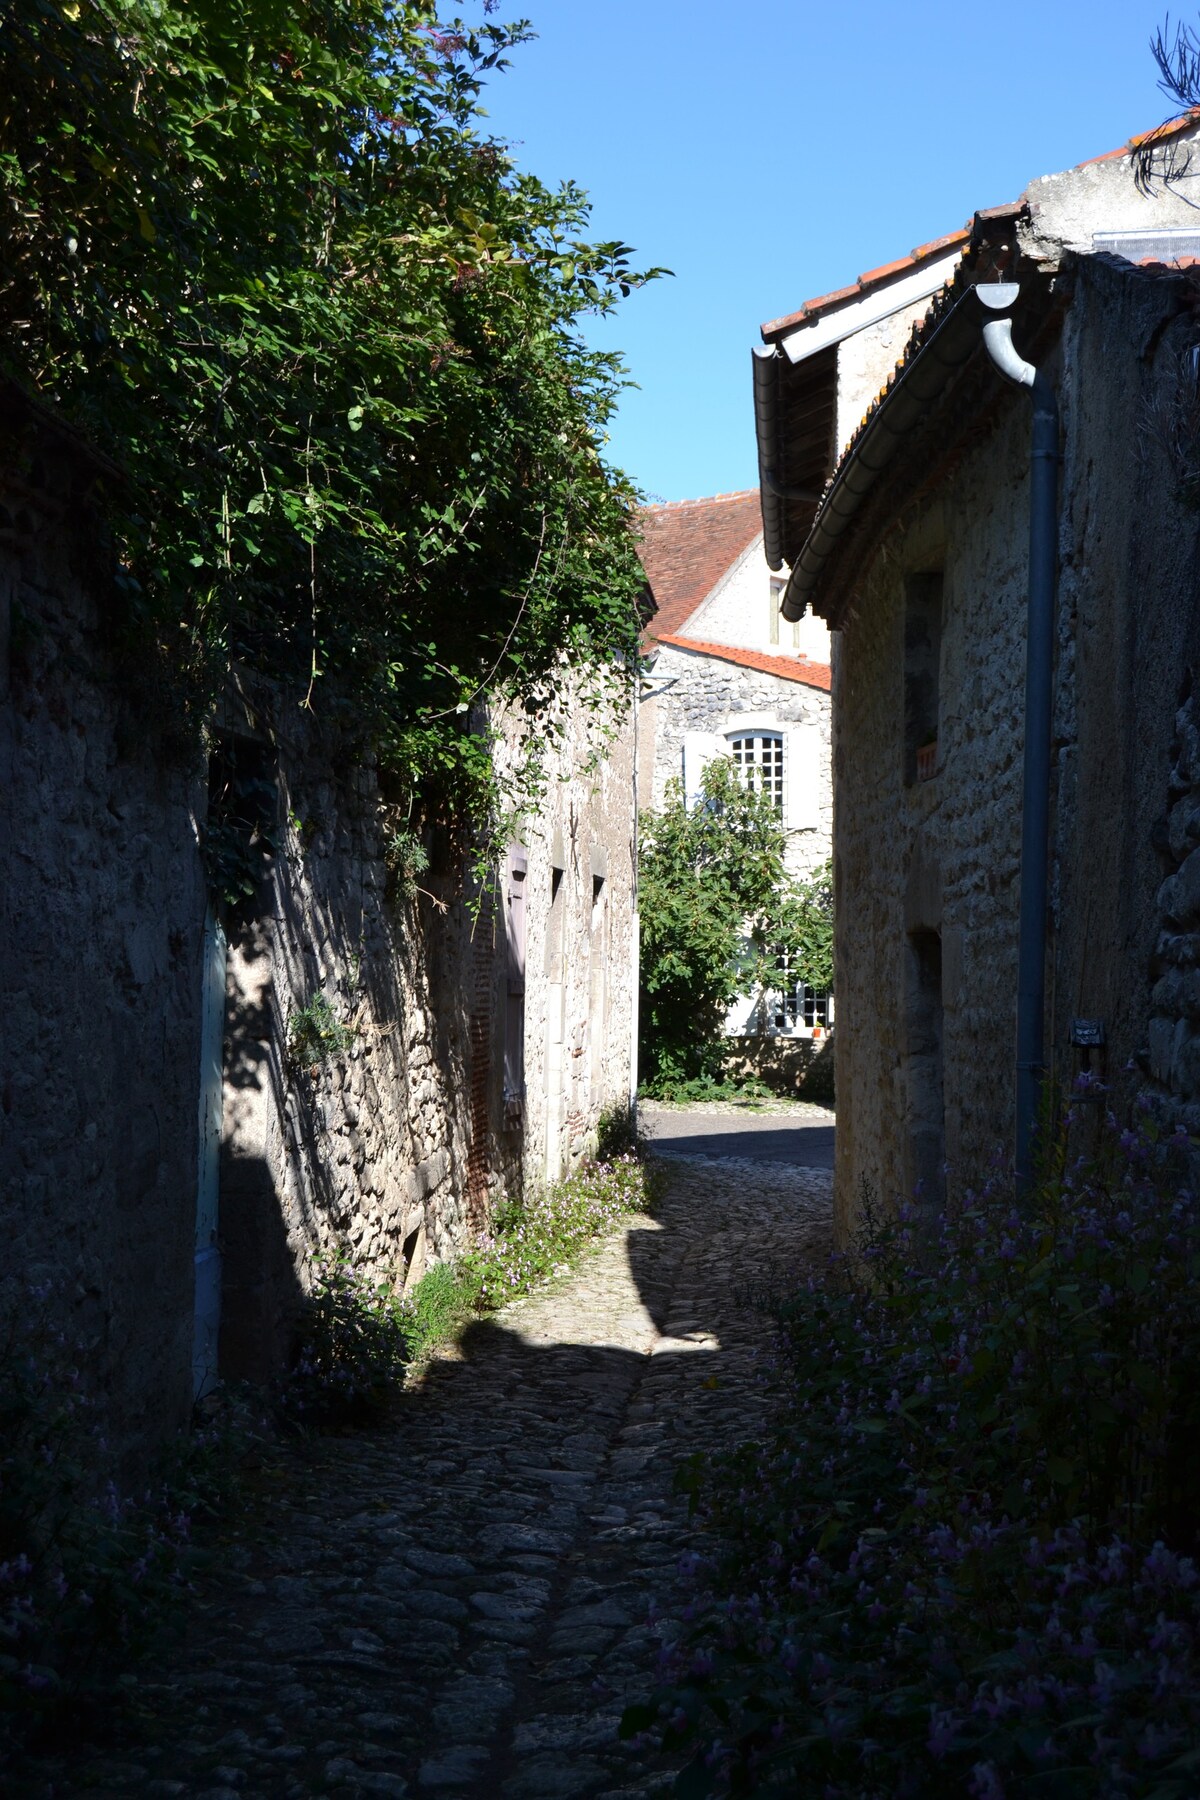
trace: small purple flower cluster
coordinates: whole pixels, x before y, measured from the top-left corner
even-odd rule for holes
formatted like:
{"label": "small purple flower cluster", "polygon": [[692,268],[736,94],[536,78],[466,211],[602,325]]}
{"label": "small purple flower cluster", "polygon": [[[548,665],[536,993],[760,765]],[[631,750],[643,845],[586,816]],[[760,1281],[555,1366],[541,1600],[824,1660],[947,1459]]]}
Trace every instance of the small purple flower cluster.
{"label": "small purple flower cluster", "polygon": [[629,1153],[604,1161],[589,1161],[567,1178],[514,1208],[499,1208],[489,1230],[481,1234],[468,1264],[478,1283],[481,1309],[491,1310],[532,1289],[571,1262],[589,1242],[618,1227],[631,1213],[648,1208],[650,1175],[645,1164]]}
{"label": "small purple flower cluster", "polygon": [[412,1304],[389,1285],[356,1266],[344,1252],[318,1255],[295,1357],[279,1392],[282,1413],[303,1425],[316,1427],[364,1422],[376,1415],[390,1393],[402,1384],[410,1358]]}
{"label": "small purple flower cluster", "polygon": [[695,1625],[665,1655],[655,1709],[667,1747],[689,1747],[718,1793],[811,1792],[836,1797],[973,1795],[985,1800],[1036,1792],[1187,1795],[1200,1789],[1200,1582],[1193,1561],[1200,1468],[1200,1213],[1187,1180],[1187,1145],[1160,1139],[1148,1118],[1130,1135],[1109,1119],[1095,1155],[1069,1157],[1066,1131],[1038,1194],[1018,1205],[1001,1174],[939,1221],[913,1208],[869,1229],[854,1251],[784,1304],[774,1376],[778,1414],[772,1435],[686,1476],[718,1548],[695,1575]]}

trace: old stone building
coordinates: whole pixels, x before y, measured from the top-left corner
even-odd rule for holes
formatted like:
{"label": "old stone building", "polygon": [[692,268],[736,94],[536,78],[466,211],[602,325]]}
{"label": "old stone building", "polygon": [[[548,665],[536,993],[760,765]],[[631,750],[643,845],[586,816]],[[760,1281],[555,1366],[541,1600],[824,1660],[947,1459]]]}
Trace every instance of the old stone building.
{"label": "old stone building", "polygon": [[[895,371],[827,469],[797,460],[817,384],[799,382],[771,339],[758,408],[769,551],[791,565],[784,614],[816,610],[833,628],[838,1030],[837,1210],[845,1232],[866,1189],[888,1200],[917,1189],[929,1201],[985,1180],[997,1150],[1011,1156],[1018,1124],[1047,1074],[1065,1085],[1084,1069],[1107,1076],[1119,1110],[1149,1086],[1165,1109],[1197,1123],[1196,1007],[1190,986],[1200,913],[1193,870],[1198,760],[1192,684],[1200,646],[1197,606],[1197,284],[1190,267],[1200,250],[1194,211],[1162,178],[1154,158],[1191,149],[1197,121],[1188,117],[1152,139],[1032,185],[1017,203],[976,214],[947,280],[907,340]],[[1047,880],[1037,878],[1041,807],[1047,817]]]}
{"label": "old stone building", "polygon": [[[703,768],[714,756],[731,756],[745,781],[771,794],[786,829],[786,866],[797,876],[807,875],[829,858],[832,822],[829,738],[829,635],[822,621],[810,618],[792,625],[781,620],[779,609],[784,580],[766,567],[757,497],[752,491],[648,508],[643,517],[642,558],[658,609],[646,630],[647,669],[640,710],[640,793],[643,806],[661,807],[669,781],[678,778],[690,803],[698,792]],[[781,968],[779,988],[753,994],[736,1003],[726,1023],[731,1038],[765,1037],[802,1043],[819,1040],[831,1021],[829,997],[810,992]]]}
{"label": "old stone building", "polygon": [[[181,1423],[216,1370],[263,1379],[279,1371],[318,1254],[339,1249],[382,1280],[411,1283],[430,1262],[466,1249],[500,1191],[516,1195],[571,1168],[594,1142],[599,1113],[631,1099],[636,984],[634,720],[631,689],[618,674],[586,693],[577,677],[553,713],[532,722],[543,766],[543,800],[482,872],[470,837],[433,822],[412,830],[372,760],[251,672],[236,669],[207,735],[208,757],[168,740],[131,691],[94,486],[117,475],[11,384],[0,392],[0,842],[6,1047],[0,1088],[0,1223],[6,1247],[0,1294],[4,1318],[46,1306],[76,1347],[118,1468]],[[530,721],[495,704],[478,716],[505,768],[520,757]]]}

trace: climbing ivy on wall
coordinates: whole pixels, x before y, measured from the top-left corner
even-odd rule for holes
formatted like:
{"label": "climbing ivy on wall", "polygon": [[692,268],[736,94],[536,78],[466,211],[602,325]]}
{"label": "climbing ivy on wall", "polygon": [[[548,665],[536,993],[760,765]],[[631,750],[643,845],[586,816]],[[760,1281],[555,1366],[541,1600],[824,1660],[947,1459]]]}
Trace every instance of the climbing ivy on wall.
{"label": "climbing ivy on wall", "polygon": [[602,458],[603,429],[625,377],[618,357],[585,346],[579,324],[658,272],[635,273],[627,245],[586,241],[587,199],[572,183],[552,190],[522,172],[480,125],[479,87],[529,31],[490,22],[441,24],[428,0],[21,0],[0,23],[0,343],[6,369],[50,399],[124,474],[108,494],[125,629],[177,721],[194,734],[235,658],[290,684],[317,711],[350,724],[409,786],[476,801],[491,779],[487,738],[467,726],[479,693],[501,691],[537,709],[573,663],[634,665],[640,576],[632,530],[634,491]]}

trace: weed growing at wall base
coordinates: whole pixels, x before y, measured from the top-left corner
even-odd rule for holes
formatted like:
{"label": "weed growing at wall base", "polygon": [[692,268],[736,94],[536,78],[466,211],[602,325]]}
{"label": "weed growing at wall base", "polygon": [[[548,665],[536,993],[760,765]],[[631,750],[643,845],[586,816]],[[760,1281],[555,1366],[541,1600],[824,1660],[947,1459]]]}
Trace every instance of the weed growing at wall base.
{"label": "weed growing at wall base", "polygon": [[459,1261],[436,1265],[406,1294],[356,1268],[345,1254],[322,1258],[301,1323],[299,1347],[280,1398],[285,1414],[306,1426],[333,1427],[367,1422],[378,1416],[404,1383],[410,1370],[455,1337],[472,1318],[496,1310],[570,1267],[585,1249],[631,1214],[652,1205],[658,1177],[632,1151],[605,1161],[589,1161],[567,1178],[525,1202],[501,1202],[473,1250]]}
{"label": "weed growing at wall base", "polygon": [[588,1162],[572,1175],[523,1204],[499,1208],[490,1228],[467,1263],[478,1284],[479,1310],[492,1310],[529,1291],[570,1264],[590,1242],[614,1229],[631,1213],[646,1210],[652,1203],[656,1178],[649,1166],[628,1153],[609,1162]]}
{"label": "weed growing at wall base", "polygon": [[1200,1210],[1186,1175],[1187,1140],[1164,1146],[1151,1124],[1122,1134],[1111,1117],[1100,1153],[1087,1163],[1060,1154],[1033,1202],[1018,1208],[999,1181],[936,1224],[915,1214],[871,1229],[856,1251],[781,1307],[774,1431],[730,1456],[688,1464],[680,1479],[712,1533],[713,1554],[695,1566],[693,1624],[665,1656],[661,1690],[625,1716],[626,1735],[648,1731],[693,1755],[678,1794],[820,1795],[830,1800],[901,1796],[1136,1795],[1181,1800],[1200,1791],[1200,1586],[1193,1560],[1200,1516]]}

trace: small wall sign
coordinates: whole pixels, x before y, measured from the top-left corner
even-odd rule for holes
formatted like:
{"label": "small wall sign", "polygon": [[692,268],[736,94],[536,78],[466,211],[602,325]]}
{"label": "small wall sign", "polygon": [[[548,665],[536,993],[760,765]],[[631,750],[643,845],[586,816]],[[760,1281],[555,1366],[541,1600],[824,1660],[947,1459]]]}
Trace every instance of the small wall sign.
{"label": "small wall sign", "polygon": [[1073,1046],[1084,1048],[1094,1048],[1103,1047],[1105,1040],[1105,1032],[1104,1021],[1100,1019],[1074,1018],[1071,1023],[1070,1040]]}

